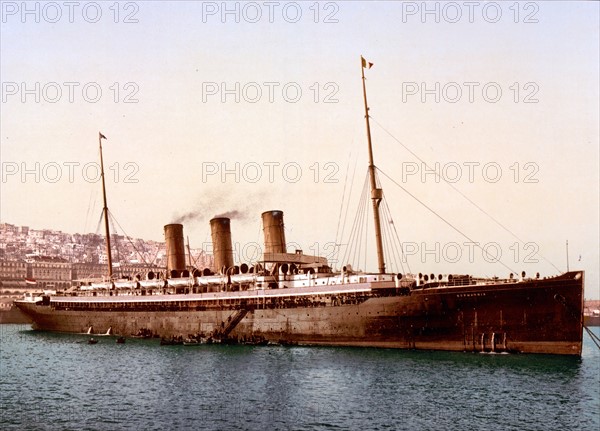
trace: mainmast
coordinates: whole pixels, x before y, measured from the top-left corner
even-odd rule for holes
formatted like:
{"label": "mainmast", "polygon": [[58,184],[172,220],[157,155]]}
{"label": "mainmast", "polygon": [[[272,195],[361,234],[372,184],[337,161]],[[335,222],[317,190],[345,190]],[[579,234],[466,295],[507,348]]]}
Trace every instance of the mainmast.
{"label": "mainmast", "polygon": [[[375,229],[375,235],[377,251],[379,273],[385,273],[385,266],[382,241],[381,227],[380,222],[379,205],[382,199],[382,189],[377,187],[375,173],[375,167],[373,157],[368,107],[366,91],[366,79],[364,74],[364,70],[367,66],[366,60],[361,55],[361,65],[363,92],[364,98],[365,116],[368,142],[369,162],[369,171],[371,190],[371,195],[373,210]],[[373,64],[369,62],[368,67],[370,68]]]}
{"label": "mainmast", "polygon": [[106,242],[106,246],[108,262],[108,273],[109,279],[112,279],[113,272],[112,271],[112,260],[111,251],[110,234],[108,216],[108,211],[106,194],[105,183],[105,178],[103,165],[102,144],[102,139],[107,139],[103,134],[99,132],[99,145],[100,151],[101,173],[102,183],[103,197],[103,201],[104,205],[103,209],[105,225]]}

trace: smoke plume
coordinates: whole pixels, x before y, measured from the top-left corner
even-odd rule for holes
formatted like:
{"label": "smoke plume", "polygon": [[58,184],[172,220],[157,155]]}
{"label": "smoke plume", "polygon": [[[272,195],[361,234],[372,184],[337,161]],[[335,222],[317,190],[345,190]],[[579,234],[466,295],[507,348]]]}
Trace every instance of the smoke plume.
{"label": "smoke plume", "polygon": [[207,192],[199,199],[194,204],[194,208],[182,214],[175,214],[173,223],[187,223],[191,222],[208,223],[211,218],[216,217],[225,217],[239,221],[246,221],[260,218],[260,213],[252,202],[261,202],[263,193],[245,194],[241,197],[237,197],[229,192]]}

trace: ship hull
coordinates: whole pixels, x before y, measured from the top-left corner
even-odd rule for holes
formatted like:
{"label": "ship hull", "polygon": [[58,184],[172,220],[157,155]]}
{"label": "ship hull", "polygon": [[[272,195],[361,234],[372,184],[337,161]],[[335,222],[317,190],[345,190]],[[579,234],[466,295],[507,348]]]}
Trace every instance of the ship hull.
{"label": "ship hull", "polygon": [[35,329],[60,332],[85,333],[92,327],[94,333],[104,333],[110,328],[115,335],[132,335],[143,329],[163,337],[203,333],[209,334],[221,331],[235,321],[235,326],[228,331],[228,337],[241,338],[259,335],[271,341],[283,340],[300,344],[373,347],[457,351],[542,353],[547,354],[580,355],[582,346],[583,318],[583,272],[572,272],[552,279],[493,285],[412,289],[407,295],[374,296],[359,303],[328,306],[295,306],[291,308],[253,308],[242,311],[233,307],[207,310],[161,311],[74,310],[58,309],[48,305],[19,302],[18,307],[33,320]]}

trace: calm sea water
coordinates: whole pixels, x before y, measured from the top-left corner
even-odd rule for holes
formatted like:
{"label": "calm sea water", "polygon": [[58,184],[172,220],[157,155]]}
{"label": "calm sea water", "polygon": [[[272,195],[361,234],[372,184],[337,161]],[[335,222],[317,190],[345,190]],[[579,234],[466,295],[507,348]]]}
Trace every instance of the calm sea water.
{"label": "calm sea water", "polygon": [[97,430],[141,429],[273,430],[284,429],[335,430],[438,429],[443,430],[600,430],[600,353],[586,333],[583,358],[545,356],[404,351],[358,348],[216,346],[158,346],[158,340],[128,339],[124,345],[115,344],[115,337],[100,337],[97,345],[87,345],[88,336],[33,332],[25,325],[0,325],[0,430],[84,429]]}

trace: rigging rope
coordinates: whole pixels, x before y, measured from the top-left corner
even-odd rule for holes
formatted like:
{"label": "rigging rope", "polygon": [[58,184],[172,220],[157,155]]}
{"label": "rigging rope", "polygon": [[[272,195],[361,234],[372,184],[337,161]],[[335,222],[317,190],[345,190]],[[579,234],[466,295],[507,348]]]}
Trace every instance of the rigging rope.
{"label": "rigging rope", "polygon": [[[362,192],[360,198],[357,213],[350,231],[349,238],[348,247],[346,247],[343,257],[343,263],[350,263],[358,267],[360,265],[361,247],[362,228],[363,224],[362,220],[364,219],[364,208],[367,202],[368,177],[366,175]],[[358,258],[356,257],[358,252]]]}
{"label": "rigging rope", "polygon": [[[99,234],[100,226],[102,222],[104,213],[104,209],[103,209],[100,214],[100,216],[95,230],[94,234],[98,235]],[[93,256],[90,256],[91,260],[92,258],[91,262],[93,262]],[[84,249],[84,254],[85,252],[85,247]]]}
{"label": "rigging rope", "polygon": [[[370,115],[368,116],[386,133],[429,169],[433,171],[437,177],[441,179],[466,200],[476,208],[491,219],[494,222],[520,242],[525,243],[525,241],[523,240],[490,214],[474,202],[451,183],[438,174],[436,170],[431,168],[428,164],[409,148],[393,135],[376,120]],[[563,273],[555,264],[538,252],[535,253],[556,269],[559,273]]]}
{"label": "rigging rope", "polygon": [[[391,215],[391,211],[389,207],[385,198],[385,192],[383,201],[385,206],[386,211],[389,216],[389,224],[391,225],[390,230],[393,230],[393,235],[396,239],[395,246],[396,244],[396,252],[400,259],[401,267],[404,272],[404,267],[402,264],[404,256],[405,256],[403,248],[402,243],[399,238],[398,231],[397,233],[396,227]],[[405,261],[409,274],[411,271],[410,266],[407,259]]]}
{"label": "rigging rope", "polygon": [[489,258],[494,259],[503,266],[513,273],[517,272],[511,268],[503,262],[498,258],[492,255],[477,242],[474,241],[464,233],[445,219],[434,210],[428,206],[411,193],[405,188],[389,176],[378,168],[376,169],[380,172],[394,184],[400,188],[411,197],[432,213],[449,226],[476,246],[482,250]]}
{"label": "rigging rope", "polygon": [[98,234],[100,229],[100,226],[102,222],[104,214],[104,208],[101,212],[98,222],[97,226],[96,227],[95,234]]}
{"label": "rigging rope", "polygon": [[[113,215],[109,210],[110,221],[116,223],[119,228],[124,234],[126,238],[132,246],[136,252],[142,259],[146,265],[151,265],[146,260],[143,254],[139,252],[139,250],[134,246],[136,245],[132,242],[131,238],[124,230]],[[116,249],[116,245],[115,243],[115,247]]]}
{"label": "rigging rope", "polygon": [[120,265],[121,259],[120,252],[118,246],[118,241],[116,237],[117,234],[118,236],[117,230],[115,227],[114,220],[112,216],[112,214],[109,210],[108,214],[109,216],[109,222],[111,226],[111,235],[115,235],[114,240],[111,244],[111,249],[112,247],[116,251],[117,257],[116,262],[119,262],[119,271],[121,274],[121,269]]}
{"label": "rigging rope", "polygon": [[[382,190],[382,197],[381,202],[383,202],[383,207],[380,206],[381,210],[381,214],[387,223],[383,223],[382,241],[386,250],[386,256],[390,256],[390,271],[394,264],[396,268],[401,269],[404,273],[404,266],[402,263],[402,255],[399,261],[397,255],[396,242],[400,244],[401,248],[400,237],[396,234],[394,235],[390,226],[394,224],[392,214],[385,198],[385,194],[377,173],[375,169],[375,180],[377,187]],[[398,268],[398,260],[400,263],[400,267]]]}
{"label": "rigging rope", "polygon": [[355,236],[356,245],[355,252],[352,259],[352,263],[356,265],[357,268],[360,268],[361,260],[363,228],[363,221],[365,218],[365,212],[368,212],[368,208],[366,205],[367,200],[366,199],[367,184],[366,179],[362,191],[357,217],[355,220],[356,225]]}
{"label": "rigging rope", "polygon": [[[368,252],[369,216],[372,210],[369,204],[370,196],[369,172],[367,170],[355,217],[350,231],[348,245],[345,249],[343,255],[342,264],[349,263],[359,270],[362,263],[366,269],[367,265]],[[383,205],[380,206],[381,218],[386,223],[382,223],[382,244],[384,248],[385,254],[389,260],[390,268],[396,268],[405,271],[404,264],[406,262],[409,273],[411,271],[410,266],[404,259],[405,254],[401,242],[392,217],[390,209],[384,194],[382,198]],[[376,170],[375,174],[377,187],[380,188],[381,184]]]}
{"label": "rigging rope", "polygon": [[586,331],[596,346],[600,349],[600,337],[599,337],[594,333],[590,330],[588,326],[585,325],[583,326]]}
{"label": "rigging rope", "polygon": [[[340,242],[338,252],[338,257],[341,250],[341,241],[344,236],[345,228],[347,220],[349,208],[350,206],[350,197],[352,196],[352,192],[353,188],[355,175],[356,173],[357,163],[358,159],[356,159],[355,162],[351,180],[347,203],[342,226],[342,230],[340,234]],[[344,264],[344,262],[342,262],[342,267]]]}
{"label": "rigging rope", "polygon": [[[83,232],[86,232],[87,230],[88,223],[90,214],[92,212],[92,208],[95,208],[96,200],[96,194],[94,191],[90,191],[90,197],[88,202],[88,206],[86,214]],[[93,202],[92,204],[92,200],[93,198]]]}
{"label": "rigging rope", "polygon": [[[336,231],[334,249],[334,260],[338,261],[337,259],[339,252],[339,243],[341,242],[341,238],[339,236],[340,220],[341,222],[345,198],[346,194],[346,190],[348,178],[349,169],[351,157],[351,153],[350,152],[348,159],[342,196],[342,200],[341,200],[337,226]],[[342,236],[343,234],[343,228],[342,229]],[[344,227],[345,225],[345,219],[344,221]]]}
{"label": "rigging rope", "polygon": [[[383,238],[386,244],[387,255],[391,257],[390,265],[395,264],[396,268],[402,270],[400,271],[405,272],[403,262],[403,255],[398,252],[397,244],[401,244],[396,232],[395,231],[394,223],[384,195],[383,202],[385,204],[381,207],[383,216],[385,217],[387,223],[383,224],[385,230],[383,236]],[[397,272],[396,270],[391,272]]]}

